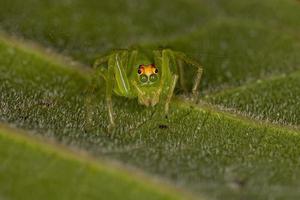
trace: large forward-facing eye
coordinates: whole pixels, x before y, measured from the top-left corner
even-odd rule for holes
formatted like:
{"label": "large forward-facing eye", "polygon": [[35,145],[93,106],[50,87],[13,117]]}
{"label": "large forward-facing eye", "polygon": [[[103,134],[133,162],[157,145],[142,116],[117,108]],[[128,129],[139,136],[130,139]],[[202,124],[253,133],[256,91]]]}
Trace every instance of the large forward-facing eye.
{"label": "large forward-facing eye", "polygon": [[159,77],[155,74],[151,74],[150,76],[150,80],[151,82],[155,82],[158,78]]}
{"label": "large forward-facing eye", "polygon": [[146,83],[148,80],[148,76],[146,75],[142,75],[140,76],[140,80],[142,83]]}
{"label": "large forward-facing eye", "polygon": [[139,65],[138,70],[137,69],[138,75],[139,75],[143,74],[144,70],[144,69],[143,65]]}

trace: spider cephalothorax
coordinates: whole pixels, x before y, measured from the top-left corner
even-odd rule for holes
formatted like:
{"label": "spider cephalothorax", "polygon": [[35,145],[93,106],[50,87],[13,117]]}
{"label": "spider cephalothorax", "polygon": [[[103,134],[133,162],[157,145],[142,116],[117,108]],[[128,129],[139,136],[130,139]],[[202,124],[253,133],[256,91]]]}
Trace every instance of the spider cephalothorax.
{"label": "spider cephalothorax", "polygon": [[[197,72],[192,90],[193,95],[197,97],[198,88],[202,73],[202,68],[199,63],[189,58],[185,54],[168,49],[164,49],[162,50],[157,50],[153,51],[153,58],[143,54],[138,54],[137,50],[130,51],[128,50],[118,50],[105,57],[96,60],[94,64],[94,68],[97,68],[100,74],[106,80],[106,98],[110,122],[110,126],[114,126],[114,121],[112,107],[112,102],[111,98],[112,94],[129,98],[138,98],[139,103],[148,106],[153,106],[162,101],[165,106],[165,113],[168,114],[169,106],[178,78],[179,80],[179,86],[184,89],[185,89],[183,74],[185,72],[183,63],[193,66],[197,68]],[[140,64],[142,63],[154,63],[152,64]]]}
{"label": "spider cephalothorax", "polygon": [[139,77],[139,81],[143,84],[146,84],[151,85],[157,81],[158,81],[159,77],[158,72],[158,70],[154,64],[151,64],[147,65],[141,64],[138,69],[137,72]]}

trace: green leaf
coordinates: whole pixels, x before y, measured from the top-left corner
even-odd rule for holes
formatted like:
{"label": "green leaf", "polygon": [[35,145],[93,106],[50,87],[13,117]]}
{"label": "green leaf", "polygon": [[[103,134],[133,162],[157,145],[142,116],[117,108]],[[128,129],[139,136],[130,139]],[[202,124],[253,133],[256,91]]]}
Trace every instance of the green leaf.
{"label": "green leaf", "polygon": [[[119,160],[142,169],[148,173],[158,175],[199,195],[222,197],[229,199],[241,196],[256,198],[269,198],[271,190],[273,198],[288,197],[292,195],[299,195],[297,187],[300,183],[297,178],[300,171],[297,170],[300,138],[299,133],[288,129],[267,124],[260,124],[247,120],[203,106],[199,107],[179,100],[171,104],[171,113],[168,119],[164,118],[160,107],[146,109],[142,106],[138,106],[136,100],[129,100],[122,98],[114,98],[114,107],[116,119],[118,126],[113,133],[107,133],[106,129],[108,124],[107,114],[102,87],[92,95],[86,92],[91,74],[83,70],[65,67],[58,63],[51,62],[43,54],[33,51],[26,51],[19,47],[14,47],[3,40],[0,47],[1,91],[1,119],[25,129],[35,130],[36,134],[40,133],[68,145],[86,150],[95,157]],[[280,187],[280,193],[274,189]]]}
{"label": "green leaf", "polygon": [[218,104],[232,110],[232,111],[241,112],[246,115],[262,120],[266,120],[281,124],[298,126],[299,127],[300,123],[300,72],[295,72],[287,76],[272,78],[274,79],[264,81],[258,80],[257,83],[238,88],[235,88],[231,90],[226,90],[207,97],[207,100],[214,104]]}
{"label": "green leaf", "polygon": [[[1,126],[0,129],[0,155],[1,159],[0,176],[0,198],[3,199],[180,199],[180,195],[175,196],[173,191],[163,187],[159,187],[141,177],[137,178],[137,176],[124,170],[118,169],[115,165],[96,161],[79,152],[71,152],[56,144],[50,144],[34,139],[23,133],[18,133],[14,130]],[[80,159],[77,154],[81,155]]]}
{"label": "green leaf", "polygon": [[[69,148],[74,148],[86,151],[95,159],[106,159],[113,160],[139,168],[144,172],[162,179],[192,193],[197,197],[204,196],[209,199],[300,199],[299,139],[299,84],[300,48],[299,34],[300,3],[293,0],[216,1],[202,0],[146,1],[70,1],[2,0],[0,10],[0,28],[8,34],[18,36],[16,40],[1,36],[0,45],[0,118],[2,122],[30,131],[34,135],[42,135],[45,140],[54,140]],[[198,105],[192,103],[184,96],[177,97],[171,104],[171,112],[168,118],[163,117],[162,105],[147,109],[136,101],[120,97],[113,97],[113,105],[117,128],[111,133],[107,132],[108,119],[104,93],[105,84],[101,79],[96,83],[92,82],[93,71],[86,67],[70,66],[75,58],[78,65],[86,65],[92,63],[95,58],[115,48],[133,48],[137,46],[147,49],[162,47],[169,47],[183,52],[200,61],[204,65],[203,97]],[[20,187],[7,187],[11,192],[6,198],[12,198],[16,195],[22,195],[23,187],[28,179],[34,181],[28,174],[34,172],[25,170],[37,155],[48,154],[39,143],[39,150],[15,143],[14,138],[10,136],[9,149],[0,144],[0,152],[6,152],[5,159],[22,169],[22,174],[10,167],[0,172],[0,177],[10,171],[13,177],[29,177],[16,180]],[[143,178],[134,183],[141,185],[140,194],[143,200],[153,194],[163,198],[164,194],[173,199],[168,193],[146,184]],[[72,159],[72,162],[61,157],[62,150],[51,147],[56,149],[57,157],[65,167],[61,171],[84,165]],[[32,160],[23,166],[12,160],[11,155],[15,146],[19,149],[21,159]],[[84,185],[100,183],[102,179],[97,177],[85,179]],[[116,198],[123,194],[122,185],[126,183],[127,178],[120,181],[120,189],[116,190]],[[32,195],[48,194],[48,188],[39,185],[39,192]],[[110,183],[116,183],[118,171],[106,180]],[[51,172],[45,174],[45,184],[51,184]],[[192,82],[192,71],[186,69],[188,81]],[[33,41],[30,45],[20,42],[20,38]],[[50,160],[44,160],[39,156],[40,163],[52,164]],[[110,195],[111,191],[102,184],[101,189]],[[96,84],[96,92],[90,93],[91,84]],[[2,183],[4,185],[12,177],[4,176]],[[185,192],[173,195],[188,198]],[[74,188],[71,178],[62,181],[70,181],[69,188]],[[60,55],[49,54],[49,48]],[[73,58],[65,60],[64,55],[70,56]],[[128,191],[133,191],[134,187],[128,186]],[[1,141],[9,141],[5,135]],[[94,165],[99,165],[100,161],[96,161]],[[88,169],[81,173],[90,173]],[[65,174],[73,175],[76,171]],[[21,154],[27,148],[26,154]],[[0,190],[0,196],[5,194]]]}

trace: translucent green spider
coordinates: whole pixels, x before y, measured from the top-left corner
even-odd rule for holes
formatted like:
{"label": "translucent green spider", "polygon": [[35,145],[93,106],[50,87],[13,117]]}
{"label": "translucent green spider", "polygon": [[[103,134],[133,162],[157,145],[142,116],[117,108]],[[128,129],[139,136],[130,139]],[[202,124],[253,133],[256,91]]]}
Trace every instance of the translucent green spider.
{"label": "translucent green spider", "polygon": [[187,57],[184,53],[178,52],[168,49],[164,49],[162,50],[154,50],[152,56],[148,56],[144,53],[140,53],[136,50],[119,50],[115,51],[109,55],[98,59],[94,62],[94,67],[105,80],[106,82],[106,99],[110,124],[111,128],[115,125],[114,121],[112,105],[112,94],[129,98],[138,98],[138,102],[146,106],[154,106],[160,101],[164,103],[164,110],[166,115],[168,114],[170,102],[176,85],[179,78],[179,86],[186,91],[184,76],[184,63],[196,67],[196,74],[192,90],[193,97],[198,97],[198,89],[202,74],[202,66],[197,62]]}

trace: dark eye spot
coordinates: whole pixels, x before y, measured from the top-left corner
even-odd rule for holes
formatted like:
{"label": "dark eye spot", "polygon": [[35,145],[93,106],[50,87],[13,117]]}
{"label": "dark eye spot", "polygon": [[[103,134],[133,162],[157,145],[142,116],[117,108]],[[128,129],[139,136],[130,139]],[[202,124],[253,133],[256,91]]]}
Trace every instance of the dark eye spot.
{"label": "dark eye spot", "polygon": [[142,72],[139,68],[138,70],[138,74],[141,74]]}
{"label": "dark eye spot", "polygon": [[155,73],[158,73],[158,69],[155,69]]}

